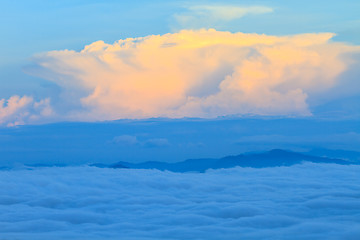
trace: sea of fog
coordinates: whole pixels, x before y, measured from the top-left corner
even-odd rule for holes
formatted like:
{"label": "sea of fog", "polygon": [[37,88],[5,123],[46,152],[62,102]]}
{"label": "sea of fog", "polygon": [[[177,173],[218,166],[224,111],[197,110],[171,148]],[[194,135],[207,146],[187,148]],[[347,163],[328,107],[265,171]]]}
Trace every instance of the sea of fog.
{"label": "sea of fog", "polygon": [[96,168],[87,166],[74,167],[20,168],[0,171],[0,240],[38,240],[77,239],[81,240],[128,239],[217,239],[328,239],[360,239],[360,165],[345,165],[305,163],[300,165],[257,169],[240,167],[229,169],[209,170],[204,173],[178,173],[156,170]]}

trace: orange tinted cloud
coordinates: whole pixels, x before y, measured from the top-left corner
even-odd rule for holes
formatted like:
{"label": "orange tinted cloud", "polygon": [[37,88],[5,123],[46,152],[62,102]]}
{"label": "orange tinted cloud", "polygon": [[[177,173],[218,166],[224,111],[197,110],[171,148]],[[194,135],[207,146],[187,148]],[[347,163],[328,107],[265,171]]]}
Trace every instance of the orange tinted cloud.
{"label": "orange tinted cloud", "polygon": [[63,97],[71,97],[73,102],[82,106],[82,110],[69,112],[68,118],[78,120],[107,120],[124,118],[173,117],[214,117],[226,115],[252,114],[257,115],[311,115],[307,100],[311,96],[332,88],[338,83],[340,74],[347,70],[349,63],[342,56],[348,52],[359,51],[359,47],[328,41],[333,37],[332,33],[304,34],[289,36],[273,36],[253,34],[222,32],[211,29],[197,31],[185,30],[172,34],[158,35],[120,40],[111,45],[100,41],[92,43],[79,52],[66,50],[62,51],[53,51],[38,55],[33,59],[38,67],[30,73],[54,82],[62,88]]}

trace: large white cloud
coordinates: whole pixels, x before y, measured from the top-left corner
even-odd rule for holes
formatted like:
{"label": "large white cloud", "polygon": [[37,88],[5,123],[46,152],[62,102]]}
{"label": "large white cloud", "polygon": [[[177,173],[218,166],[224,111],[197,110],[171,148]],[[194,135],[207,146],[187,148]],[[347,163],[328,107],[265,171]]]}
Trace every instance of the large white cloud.
{"label": "large white cloud", "polygon": [[272,36],[253,34],[222,32],[211,29],[198,31],[184,30],[178,33],[125,39],[109,45],[101,41],[92,43],[79,52],[68,50],[47,52],[34,57],[34,61],[37,66],[27,71],[54,82],[62,88],[62,100],[77,107],[67,113],[67,119],[84,120],[107,120],[124,118],[173,117],[214,117],[226,115],[293,115],[302,116],[311,115],[307,99],[330,89],[340,83],[339,75],[348,69],[351,63],[346,54],[359,51],[359,47],[329,41],[333,35],[329,33],[313,34],[304,34],[289,36]]}
{"label": "large white cloud", "polygon": [[360,166],[347,166],[309,163],[303,165],[262,169],[240,168],[212,170],[203,174],[162,172],[156,170],[104,169],[87,167],[43,168],[31,170],[21,170],[0,171],[0,239],[40,239],[90,239],[210,239],[345,239],[360,239],[360,204],[359,200],[360,184],[359,174]]}

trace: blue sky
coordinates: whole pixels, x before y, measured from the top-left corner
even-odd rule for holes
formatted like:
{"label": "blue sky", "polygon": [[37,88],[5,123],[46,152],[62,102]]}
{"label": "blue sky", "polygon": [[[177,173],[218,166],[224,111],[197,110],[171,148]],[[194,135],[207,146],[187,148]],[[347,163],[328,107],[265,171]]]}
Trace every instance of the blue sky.
{"label": "blue sky", "polygon": [[[197,158],[219,158],[230,155],[237,155],[244,152],[264,151],[278,148],[301,152],[308,152],[315,149],[315,154],[337,158],[347,158],[359,161],[358,157],[348,156],[346,152],[333,152],[325,149],[353,151],[358,151],[360,144],[360,127],[357,120],[338,120],[334,121],[309,119],[224,119],[202,120],[196,119],[176,120],[160,119],[129,121],[125,120],[97,123],[60,123],[31,126],[27,125],[19,127],[2,129],[0,133],[0,166],[11,166],[15,163],[34,164],[70,164],[103,163],[110,164],[120,161],[135,162],[154,161],[175,162]],[[360,156],[359,151],[356,156]]]}

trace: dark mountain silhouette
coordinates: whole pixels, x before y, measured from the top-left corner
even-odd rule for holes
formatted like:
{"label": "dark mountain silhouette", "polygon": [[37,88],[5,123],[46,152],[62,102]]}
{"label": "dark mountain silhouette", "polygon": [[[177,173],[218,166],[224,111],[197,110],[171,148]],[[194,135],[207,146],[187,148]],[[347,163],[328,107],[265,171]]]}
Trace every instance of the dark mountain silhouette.
{"label": "dark mountain silhouette", "polygon": [[128,168],[128,167],[119,163],[114,164],[110,165],[105,164],[101,163],[92,163],[94,164],[89,164],[89,166],[91,166],[101,168]]}
{"label": "dark mountain silhouette", "polygon": [[[302,162],[325,163],[330,163],[346,165],[356,163],[347,160],[315,156],[294,152],[278,149],[274,149],[270,151],[261,153],[243,154],[233,156],[229,156],[218,159],[207,158],[201,159],[189,159],[181,162],[171,163],[151,161],[140,163],[129,163],[124,161],[109,165],[107,167],[114,168],[148,169],[166,170],[176,172],[203,172],[209,169],[231,168],[238,166],[242,167],[263,168],[268,167],[289,166],[302,163]],[[96,167],[96,164],[92,165]],[[104,167],[106,166],[102,165],[100,166]]]}

